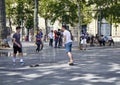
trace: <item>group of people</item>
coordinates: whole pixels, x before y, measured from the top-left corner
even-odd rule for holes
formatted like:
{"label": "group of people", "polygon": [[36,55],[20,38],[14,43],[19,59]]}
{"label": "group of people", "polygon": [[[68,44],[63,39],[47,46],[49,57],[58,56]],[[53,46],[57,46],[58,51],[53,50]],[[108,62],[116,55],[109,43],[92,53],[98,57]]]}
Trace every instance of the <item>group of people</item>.
{"label": "group of people", "polygon": [[94,45],[105,46],[107,43],[109,46],[114,45],[114,40],[113,40],[111,35],[107,36],[101,35],[100,37],[97,33],[96,36],[90,35],[86,33],[82,33],[80,37],[80,41],[81,47],[82,50],[86,50],[87,44],[90,44],[90,46],[96,46]]}
{"label": "group of people", "polygon": [[[67,56],[69,57],[69,65],[73,65],[73,57],[71,52],[72,50],[72,43],[73,37],[71,31],[67,30],[65,25],[63,25],[61,29],[58,29],[58,31],[54,30],[56,31],[51,30],[51,31],[48,35],[50,41],[49,42],[49,46],[53,47],[53,42],[55,42],[54,45],[55,48],[65,47]],[[101,36],[95,35],[97,36],[91,36],[88,34],[83,34],[80,36],[80,40],[81,48],[82,50],[86,50],[87,44],[88,43],[90,43],[90,46],[94,46],[95,43],[99,43],[100,46],[103,46],[101,45],[105,46],[105,43],[108,42],[110,47],[112,43],[114,46],[114,42],[111,36],[108,36],[106,37],[102,35]],[[22,49],[22,45],[20,39],[20,29],[21,29],[20,27],[16,27],[16,33],[14,33],[12,38],[13,44],[13,62],[15,65],[16,61],[16,55],[18,51],[19,53],[20,59],[20,63],[23,64],[24,64],[23,55]],[[37,44],[36,52],[38,52],[43,49],[43,33],[41,29],[39,31],[38,29],[36,36],[35,35],[36,39],[36,46]]]}
{"label": "group of people", "polygon": [[63,33],[61,29],[58,29],[58,32],[56,29],[55,31],[51,30],[51,31],[48,35],[50,41],[49,42],[49,46],[52,46],[53,48],[53,40],[55,43],[54,44],[54,48],[60,48],[62,45],[63,39],[62,41]]}
{"label": "group of people", "polygon": [[107,36],[102,35],[100,36],[96,35],[96,38],[100,46],[105,46],[107,42],[110,47],[113,43],[114,46],[114,40],[113,40],[111,35]]}
{"label": "group of people", "polygon": [[[71,32],[66,29],[66,25],[63,25],[61,29],[58,29],[58,31],[54,31],[54,35],[53,37],[53,33],[52,29],[51,31],[48,35],[50,39],[49,45],[52,46],[53,46],[53,38],[55,41],[55,48],[60,47],[58,46],[62,46],[65,47],[67,56],[68,56],[69,60],[69,65],[74,65],[73,61],[73,57],[71,52],[72,50],[72,39]],[[16,54],[19,53],[20,58],[20,62],[23,66],[24,65],[23,54],[22,49],[22,45],[20,39],[20,31],[21,27],[17,26],[19,27],[16,27],[16,33],[14,33],[12,37],[13,45],[13,54],[14,52],[13,57],[13,62],[15,66],[16,63]],[[43,37],[43,33],[41,29],[39,31],[38,29],[36,36],[35,35],[36,39],[36,46],[37,44],[36,52],[38,52],[43,49],[43,43],[42,39]]]}
{"label": "group of people", "polygon": [[72,42],[73,38],[72,34],[70,30],[67,30],[67,28],[64,24],[62,27],[62,29],[58,29],[58,32],[56,29],[55,31],[51,30],[52,31],[48,34],[49,40],[49,46],[53,47],[53,40],[55,43],[54,44],[54,48],[56,48],[65,47],[66,49],[67,56],[69,57],[69,65],[73,65],[73,59],[71,51],[72,51]]}

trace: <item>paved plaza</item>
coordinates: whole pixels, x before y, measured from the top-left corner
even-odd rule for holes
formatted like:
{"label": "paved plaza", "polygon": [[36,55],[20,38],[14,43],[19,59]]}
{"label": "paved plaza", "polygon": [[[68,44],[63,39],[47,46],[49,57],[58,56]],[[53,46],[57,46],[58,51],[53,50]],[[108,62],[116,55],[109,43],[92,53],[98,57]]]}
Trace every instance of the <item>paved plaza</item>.
{"label": "paved plaza", "polygon": [[[1,54],[0,55],[0,85],[120,85],[120,46],[114,46],[108,47],[110,46],[100,47],[87,47],[89,48],[85,51],[79,50],[78,49],[76,45],[77,44],[73,44],[73,54],[75,62],[75,65],[73,66],[69,66],[68,63],[68,58],[65,53],[65,49],[61,48],[55,48],[57,49],[48,46],[48,44],[46,43],[43,50],[38,53],[35,52],[35,45],[32,43],[24,43],[25,45],[23,46],[24,54],[25,65],[23,66],[21,66],[19,62],[19,58],[17,58],[18,60],[16,65],[14,66],[12,62],[12,49],[0,50]],[[31,63],[33,65],[37,64],[40,66],[34,67],[30,67]]]}

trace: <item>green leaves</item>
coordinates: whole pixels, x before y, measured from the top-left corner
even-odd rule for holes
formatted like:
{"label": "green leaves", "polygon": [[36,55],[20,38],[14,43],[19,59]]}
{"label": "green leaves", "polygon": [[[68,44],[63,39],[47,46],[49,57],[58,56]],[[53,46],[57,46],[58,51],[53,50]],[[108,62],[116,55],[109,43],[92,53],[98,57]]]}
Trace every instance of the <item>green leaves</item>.
{"label": "green leaves", "polygon": [[[78,8],[77,4],[80,4],[81,18],[82,23],[80,23],[84,25],[89,23],[90,23],[90,22],[92,18],[92,13],[87,11],[87,10],[91,10],[90,8],[92,7],[87,7],[86,2],[85,0],[39,0],[39,15],[45,19],[46,21],[47,19],[51,20],[51,23],[53,23],[57,20],[59,20],[63,25],[63,23],[73,25],[71,26],[75,26],[78,21]],[[35,5],[34,2],[35,4],[34,0],[13,0],[16,2],[12,2],[12,0],[9,0],[5,3],[8,3],[12,9],[13,10],[14,8],[14,11],[8,10],[10,11],[8,12],[14,12],[10,14],[14,20],[15,24],[21,25],[20,24],[20,20],[21,18],[24,22],[24,24],[27,20],[29,16],[33,16],[34,13],[33,13]],[[15,8],[10,5],[15,5],[16,4]],[[9,9],[8,7],[7,10]]]}
{"label": "green leaves", "polygon": [[[78,9],[77,4],[75,0],[40,0],[39,3],[39,12],[40,16],[44,17],[45,18],[50,19],[53,24],[56,20],[58,20],[62,23],[67,24],[71,24],[72,26],[76,25],[77,22],[78,24]],[[86,22],[86,24],[90,22],[90,20],[87,19],[92,19],[88,17],[90,16],[86,16],[87,14],[85,16],[84,14],[82,10],[84,10],[86,8],[85,1],[86,0],[82,0],[81,2],[80,0],[81,11],[82,15],[84,15],[83,19],[85,25]],[[84,20],[85,19],[86,17],[86,20]],[[87,22],[88,20],[89,22]]]}
{"label": "green leaves", "polygon": [[120,0],[89,0],[88,3],[89,7],[91,5],[95,5],[97,9],[94,9],[98,12],[95,12],[99,14],[101,11],[101,17],[103,17],[107,19],[109,20],[107,21],[111,21],[111,19],[109,19],[111,16],[113,23],[120,23],[120,19],[119,21],[120,17],[120,10],[119,12],[120,8]]}
{"label": "green leaves", "polygon": [[[30,18],[32,17],[33,18],[34,9],[33,11],[34,5],[34,0],[6,0],[6,7],[7,17],[13,18],[12,19],[13,23],[11,24],[19,25],[20,26],[22,22],[23,24],[24,22],[25,26],[29,27],[33,27],[33,19]],[[29,21],[30,24],[28,24]],[[31,23],[30,21],[31,19]],[[30,26],[27,26],[28,25]]]}

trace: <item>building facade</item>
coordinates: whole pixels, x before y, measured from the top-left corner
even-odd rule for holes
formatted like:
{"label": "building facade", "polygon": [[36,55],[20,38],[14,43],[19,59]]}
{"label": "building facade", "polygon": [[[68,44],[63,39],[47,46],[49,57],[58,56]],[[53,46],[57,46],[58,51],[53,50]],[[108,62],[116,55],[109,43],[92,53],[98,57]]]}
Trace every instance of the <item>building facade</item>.
{"label": "building facade", "polygon": [[108,35],[112,35],[112,36],[114,40],[114,41],[119,42],[120,42],[120,25],[111,24],[113,25],[111,25],[103,18],[101,22],[101,26],[100,24],[97,20],[93,19],[91,23],[87,25],[87,32],[90,34],[95,36],[97,34],[108,36]]}

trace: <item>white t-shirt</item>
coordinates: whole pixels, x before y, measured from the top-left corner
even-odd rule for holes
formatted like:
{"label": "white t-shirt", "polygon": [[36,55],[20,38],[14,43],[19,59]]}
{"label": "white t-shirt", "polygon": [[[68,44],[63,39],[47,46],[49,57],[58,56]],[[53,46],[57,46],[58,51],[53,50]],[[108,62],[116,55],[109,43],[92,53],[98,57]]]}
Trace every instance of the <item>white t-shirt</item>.
{"label": "white t-shirt", "polygon": [[65,44],[71,42],[72,42],[71,37],[71,35],[69,31],[67,30],[66,29],[63,33],[64,36],[66,36],[66,39]]}
{"label": "white t-shirt", "polygon": [[108,36],[108,40],[112,40],[112,37],[110,36]]}
{"label": "white t-shirt", "polygon": [[53,33],[51,31],[48,35],[50,39],[53,39]]}
{"label": "white t-shirt", "polygon": [[81,40],[81,44],[87,44],[87,42],[86,38],[82,39]]}

